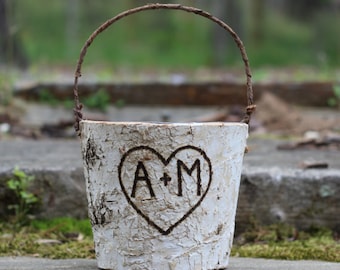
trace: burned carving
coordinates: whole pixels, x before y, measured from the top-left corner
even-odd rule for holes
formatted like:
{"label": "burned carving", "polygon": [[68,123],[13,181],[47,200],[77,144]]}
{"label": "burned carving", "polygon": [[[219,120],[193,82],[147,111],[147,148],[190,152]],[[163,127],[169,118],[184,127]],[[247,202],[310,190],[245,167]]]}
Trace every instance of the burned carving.
{"label": "burned carving", "polygon": [[[135,147],[129,150],[124,154],[118,167],[118,175],[120,184],[123,192],[128,202],[136,211],[140,215],[152,226],[165,235],[169,234],[172,230],[187,218],[201,203],[205,197],[211,184],[212,178],[212,168],[211,161],[203,150],[197,147],[188,145],[177,149],[166,158],[154,149],[147,146],[141,146]],[[163,219],[156,214],[161,211],[174,217],[169,221]],[[153,202],[157,202],[158,205],[164,202],[159,211],[156,208],[155,213],[149,213],[149,208],[153,208]],[[179,205],[183,206],[183,210],[176,209]],[[148,155],[148,159],[144,158]]]}
{"label": "burned carving", "polygon": [[162,177],[161,176],[160,181],[163,181],[165,187],[166,186],[167,186],[170,181],[171,181],[171,177],[166,173],[164,173]]}
{"label": "burned carving", "polygon": [[[149,190],[150,194],[151,197],[155,197],[154,191],[153,191],[150,179],[148,175],[148,173],[143,164],[143,162],[139,161],[135,173],[134,181],[131,194],[131,197],[135,197],[137,185],[138,181],[145,181]],[[140,171],[142,171],[142,175],[140,175]]]}
{"label": "burned carving", "polygon": [[182,160],[177,160],[177,166],[178,186],[178,196],[183,196],[182,191],[182,185],[183,179],[182,172],[182,168],[191,176],[196,167],[197,169],[197,192],[196,192],[198,197],[199,196],[201,195],[201,174],[200,163],[199,159],[196,159],[192,167],[189,169],[186,165]]}

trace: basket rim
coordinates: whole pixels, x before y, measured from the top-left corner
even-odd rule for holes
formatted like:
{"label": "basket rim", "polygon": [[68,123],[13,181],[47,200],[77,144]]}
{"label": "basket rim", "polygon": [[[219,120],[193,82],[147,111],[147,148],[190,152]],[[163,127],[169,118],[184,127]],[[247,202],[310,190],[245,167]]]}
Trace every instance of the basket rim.
{"label": "basket rim", "polygon": [[160,126],[165,127],[165,126],[169,127],[178,126],[218,126],[248,126],[248,124],[247,123],[239,122],[226,122],[222,121],[204,122],[197,122],[193,121],[187,122],[172,122],[150,121],[116,121],[96,120],[92,120],[82,119],[79,124],[103,125],[118,125],[145,126]]}

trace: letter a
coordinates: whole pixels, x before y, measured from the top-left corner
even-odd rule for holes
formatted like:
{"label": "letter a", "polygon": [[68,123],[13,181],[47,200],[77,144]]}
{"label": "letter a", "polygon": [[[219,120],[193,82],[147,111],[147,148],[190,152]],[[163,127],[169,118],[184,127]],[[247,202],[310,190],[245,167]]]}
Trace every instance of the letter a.
{"label": "letter a", "polygon": [[[151,197],[155,197],[154,191],[153,191],[150,179],[149,178],[148,173],[143,163],[144,162],[139,161],[135,172],[135,176],[131,194],[131,198],[132,196],[134,198],[136,193],[137,183],[139,181],[145,181],[149,190],[150,194]],[[139,173],[141,169],[143,173],[141,176]]]}

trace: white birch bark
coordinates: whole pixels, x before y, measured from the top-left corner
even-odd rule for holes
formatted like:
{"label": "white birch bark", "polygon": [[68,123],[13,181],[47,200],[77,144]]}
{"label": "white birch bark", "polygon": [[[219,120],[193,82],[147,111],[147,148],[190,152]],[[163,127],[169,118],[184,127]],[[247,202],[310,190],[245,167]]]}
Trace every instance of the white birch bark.
{"label": "white birch bark", "polygon": [[242,164],[248,130],[247,125],[239,123],[199,123],[183,124],[121,123],[86,121],[81,121],[81,140],[85,171],[89,211],[89,215],[92,222],[97,260],[99,268],[120,270],[143,269],[182,270],[221,269],[227,266],[233,238],[235,217]]}

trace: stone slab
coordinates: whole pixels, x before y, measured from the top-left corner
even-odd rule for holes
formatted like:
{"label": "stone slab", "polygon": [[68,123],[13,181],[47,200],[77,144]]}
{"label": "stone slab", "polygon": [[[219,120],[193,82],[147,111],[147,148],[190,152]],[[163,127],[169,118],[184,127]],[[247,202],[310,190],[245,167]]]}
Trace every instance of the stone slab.
{"label": "stone slab", "polygon": [[[248,223],[255,220],[262,224],[267,225],[280,222],[288,223],[295,226],[300,229],[306,229],[312,226],[324,226],[336,231],[340,232],[340,213],[339,211],[340,199],[338,195],[340,191],[340,152],[327,150],[289,150],[283,151],[276,148],[287,141],[263,139],[249,139],[250,152],[245,157],[242,175],[237,214],[237,232],[242,231],[246,228]],[[302,169],[301,164],[305,162],[319,162],[328,164],[328,168],[324,169]]]}
{"label": "stone slab", "polygon": [[[27,174],[35,177],[35,183],[31,191],[42,199],[42,205],[41,210],[38,215],[40,217],[71,216],[81,218],[87,217],[87,204],[85,194],[85,187],[82,164],[80,153],[80,145],[74,140],[64,140],[60,141],[46,140],[37,141],[23,140],[15,140],[11,141],[0,141],[0,200],[10,202],[11,198],[8,197],[8,193],[4,190],[5,182],[11,176],[13,169],[17,166]],[[1,203],[0,210],[0,216],[6,209],[6,204]]]}
{"label": "stone slab", "polygon": [[[98,269],[95,260],[83,259],[76,259],[58,260],[24,257],[0,257],[0,270],[44,270],[61,269],[84,270],[94,270]],[[248,258],[239,258],[231,257],[228,270],[299,270],[303,269],[314,270],[340,270],[340,263],[335,263],[319,261],[297,261],[275,260]]]}
{"label": "stone slab", "polygon": [[[326,226],[338,231],[340,226],[340,197],[336,195],[340,193],[340,151],[310,150],[278,151],[276,147],[283,142],[278,140],[250,138],[248,142],[251,151],[245,156],[236,221],[237,232],[245,229],[250,220],[257,219],[260,224],[270,224],[274,222],[287,222],[302,228],[314,225]],[[14,167],[17,166],[36,177],[35,191],[42,195],[43,205],[40,213],[40,217],[66,216],[87,217],[87,206],[80,148],[80,141],[73,140],[41,140],[37,141],[21,140],[14,140],[0,141],[0,201],[7,197],[3,187]],[[328,169],[300,169],[301,161],[323,161],[330,165]],[[4,204],[0,204],[0,215],[4,208]]]}
{"label": "stone slab", "polygon": [[[108,93],[112,102],[119,100],[123,100],[128,104],[167,105],[176,105],[185,104],[186,106],[201,105],[219,105],[244,104],[246,99],[245,87],[245,83],[229,81],[187,82],[178,81],[178,82],[110,83],[88,82],[80,85],[80,96],[84,97],[92,94],[101,89]],[[263,93],[270,92],[291,104],[295,104],[307,106],[321,106],[325,107],[329,106],[327,102],[330,98],[334,96],[333,89],[333,82],[268,82],[266,83],[254,83],[254,88],[256,91],[255,99],[259,99]],[[70,94],[73,87],[73,80],[69,83],[62,83],[59,81],[56,83],[36,83],[15,88],[15,95],[30,100],[34,99],[39,101],[39,94],[44,90],[48,89],[49,93],[59,100],[70,100]]]}

